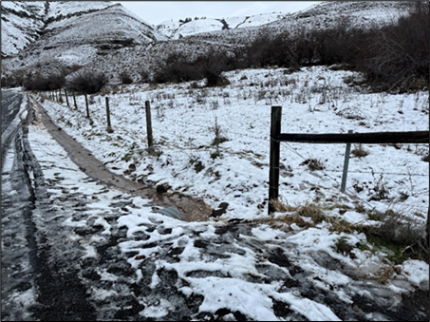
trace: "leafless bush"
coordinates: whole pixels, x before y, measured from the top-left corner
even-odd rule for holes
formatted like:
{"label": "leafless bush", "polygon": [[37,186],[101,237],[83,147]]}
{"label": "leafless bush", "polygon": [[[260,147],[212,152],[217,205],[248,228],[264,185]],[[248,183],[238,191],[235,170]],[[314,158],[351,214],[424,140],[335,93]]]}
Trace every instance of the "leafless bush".
{"label": "leafless bush", "polygon": [[129,84],[133,83],[133,79],[132,78],[129,74],[128,72],[124,71],[119,74],[120,81],[121,79],[122,84]]}
{"label": "leafless bush", "polygon": [[409,247],[416,248],[416,251],[423,252],[428,261],[428,250],[423,242],[425,234],[425,225],[417,222],[411,216],[407,216],[389,209],[385,213],[379,214],[380,221],[381,223],[375,227],[369,228],[371,234],[390,241],[397,244],[402,245],[404,250]]}
{"label": "leafless bush", "polygon": [[138,71],[138,72],[141,78],[140,79],[141,82],[149,82],[150,80],[150,74],[148,70],[149,69],[147,69],[143,67]]}
{"label": "leafless bush", "polygon": [[18,69],[10,73],[5,73],[3,77],[1,79],[1,87],[14,87],[23,86],[24,81],[26,72],[22,69]]}
{"label": "leafless bush", "polygon": [[62,88],[65,83],[65,78],[63,74],[57,75],[53,74],[44,77],[39,75],[33,77],[29,76],[24,82],[23,85],[26,90],[32,90],[45,91],[56,90]]}
{"label": "leafless bush", "polygon": [[366,43],[361,52],[360,70],[364,72],[368,81],[372,83],[377,89],[384,90],[396,90],[402,92],[419,87],[428,86],[429,78],[429,7],[428,2],[419,2],[411,2],[409,15],[401,18],[394,24],[380,28],[373,28],[368,35]]}
{"label": "leafless bush", "polygon": [[390,192],[387,186],[387,183],[384,178],[384,174],[380,173],[378,178],[375,177],[375,173],[373,169],[371,171],[374,180],[373,183],[373,187],[369,193],[370,197],[369,201],[375,200],[376,201],[387,199],[389,196]]}
{"label": "leafless bush", "polygon": [[107,82],[108,80],[107,76],[103,72],[91,70],[84,70],[86,71],[81,71],[76,74],[73,78],[69,80],[67,85],[69,89],[76,92],[80,92],[88,94],[94,94],[100,91]]}
{"label": "leafless bush", "polygon": [[210,47],[205,55],[198,57],[193,63],[196,67],[202,77],[206,79],[206,86],[210,87],[217,86],[225,86],[231,83],[221,74],[225,71],[231,70],[235,69],[234,57],[230,57],[227,53],[223,51],[219,51],[214,47]]}
{"label": "leafless bush", "polygon": [[221,74],[225,71],[232,70],[238,66],[233,53],[233,56],[224,51],[220,51],[214,47],[209,47],[206,53],[201,55],[192,61],[188,59],[181,53],[176,52],[170,53],[165,61],[159,63],[159,64],[155,69],[153,80],[155,83],[180,82],[206,79],[206,86],[210,87],[215,86],[224,86],[231,83]]}
{"label": "leafless bush", "polygon": [[417,1],[410,4],[410,11],[408,15],[383,27],[376,26],[367,30],[360,28],[353,28],[349,20],[340,17],[334,27],[323,29],[315,29],[310,31],[298,30],[294,33],[288,34],[273,35],[268,29],[262,29],[253,41],[246,47],[247,67],[277,66],[293,68],[309,65],[331,65],[336,64],[365,73],[366,82],[378,90],[391,90],[395,89],[399,92],[429,88],[429,6],[427,1]]}
{"label": "leafless bush", "polygon": [[215,117],[215,122],[214,126],[209,129],[212,130],[215,136],[214,141],[213,139],[212,145],[216,146],[218,154],[219,152],[219,145],[224,142],[228,141],[228,139],[222,135],[222,130],[217,120],[217,117]]}
{"label": "leafless bush", "polygon": [[152,80],[156,83],[160,83],[173,82],[177,83],[181,82],[202,79],[201,74],[197,68],[181,53],[175,52],[169,54],[166,60],[161,62],[156,66]]}
{"label": "leafless bush", "polygon": [[354,148],[351,152],[354,155],[359,158],[365,157],[365,156],[369,155],[369,152],[367,150],[363,149],[362,144],[360,144]]}

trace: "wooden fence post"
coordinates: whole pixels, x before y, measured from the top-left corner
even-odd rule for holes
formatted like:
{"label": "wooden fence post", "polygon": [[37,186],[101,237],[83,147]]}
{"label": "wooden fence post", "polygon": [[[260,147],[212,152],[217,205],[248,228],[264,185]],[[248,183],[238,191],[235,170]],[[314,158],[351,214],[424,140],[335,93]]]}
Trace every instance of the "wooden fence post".
{"label": "wooden fence post", "polygon": [[151,154],[153,150],[153,143],[152,126],[151,115],[150,106],[150,102],[148,101],[145,102],[146,115],[147,133],[148,145],[148,149]]}
{"label": "wooden fence post", "polygon": [[87,117],[88,118],[90,118],[89,107],[87,94],[85,94],[86,111]]}
{"label": "wooden fence post", "polygon": [[428,249],[430,245],[430,223],[429,219],[430,215],[430,208],[429,206],[428,211],[426,226],[426,245]]}
{"label": "wooden fence post", "polygon": [[75,93],[73,90],[73,98],[75,110],[77,110],[78,109],[76,101]]}
{"label": "wooden fence post", "polygon": [[106,103],[106,107],[107,123],[107,132],[109,133],[113,133],[113,130],[111,126],[110,115],[109,101],[109,97],[106,96],[105,99]]}
{"label": "wooden fence post", "polygon": [[67,107],[71,108],[70,107],[70,106],[67,93],[66,89],[64,89],[65,98],[66,98]]}
{"label": "wooden fence post", "polygon": [[279,194],[279,175],[280,153],[280,141],[275,138],[281,133],[282,106],[272,106],[271,118],[270,153],[270,162],[269,185],[269,215],[276,210],[271,203],[274,200],[278,200]]}
{"label": "wooden fence post", "polygon": [[[349,164],[349,160],[351,148],[351,143],[347,143],[346,148],[345,156],[344,161],[343,173],[342,176],[341,189],[340,189],[342,193],[344,193],[346,188],[347,175],[348,171]],[[350,134],[354,132],[351,130],[348,131],[349,135]]]}

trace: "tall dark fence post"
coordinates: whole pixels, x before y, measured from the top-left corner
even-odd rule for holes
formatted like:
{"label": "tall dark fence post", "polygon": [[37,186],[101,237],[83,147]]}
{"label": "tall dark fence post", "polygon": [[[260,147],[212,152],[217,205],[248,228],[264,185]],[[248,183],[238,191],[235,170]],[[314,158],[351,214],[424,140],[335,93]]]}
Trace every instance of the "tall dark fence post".
{"label": "tall dark fence post", "polygon": [[271,121],[270,161],[269,186],[269,215],[276,210],[271,203],[274,200],[278,200],[279,194],[279,174],[280,152],[280,141],[275,138],[281,133],[282,106],[272,106]]}
{"label": "tall dark fence post", "polygon": [[150,106],[150,102],[148,101],[145,102],[146,115],[147,131],[148,147],[150,154],[153,150],[153,143],[152,126],[151,115]]}
{"label": "tall dark fence post", "polygon": [[[348,171],[349,164],[349,160],[351,148],[351,143],[347,143],[344,161],[343,173],[342,176],[341,189],[340,189],[342,193],[344,193],[346,188],[347,175]],[[351,130],[348,131],[349,135],[350,134],[354,132]]]}
{"label": "tall dark fence post", "polygon": [[85,94],[85,98],[86,108],[87,118],[90,118],[89,107],[87,94]]}
{"label": "tall dark fence post", "polygon": [[109,133],[113,133],[113,131],[111,127],[110,114],[109,101],[109,97],[105,97],[106,105],[107,124],[107,132]]}
{"label": "tall dark fence post", "polygon": [[430,208],[429,206],[428,211],[426,226],[426,243],[427,249],[430,245],[430,223],[429,219],[430,215]]}
{"label": "tall dark fence post", "polygon": [[75,93],[73,90],[73,98],[75,110],[77,110],[78,109],[76,101]]}
{"label": "tall dark fence post", "polygon": [[67,105],[70,109],[69,99],[68,101],[68,95],[66,89],[64,89],[64,92],[66,100]]}

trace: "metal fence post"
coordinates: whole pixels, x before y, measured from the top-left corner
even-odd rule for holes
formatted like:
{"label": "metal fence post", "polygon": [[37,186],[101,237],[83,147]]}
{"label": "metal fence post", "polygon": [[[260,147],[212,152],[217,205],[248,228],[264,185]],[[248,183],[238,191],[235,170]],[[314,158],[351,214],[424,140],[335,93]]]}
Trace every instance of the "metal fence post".
{"label": "metal fence post", "polygon": [[[341,192],[345,192],[346,186],[347,176],[349,163],[349,159],[351,148],[351,143],[347,143],[346,148],[345,156],[344,160],[344,164],[342,177],[341,188]],[[349,134],[353,133],[353,130],[349,130],[348,132]]]}

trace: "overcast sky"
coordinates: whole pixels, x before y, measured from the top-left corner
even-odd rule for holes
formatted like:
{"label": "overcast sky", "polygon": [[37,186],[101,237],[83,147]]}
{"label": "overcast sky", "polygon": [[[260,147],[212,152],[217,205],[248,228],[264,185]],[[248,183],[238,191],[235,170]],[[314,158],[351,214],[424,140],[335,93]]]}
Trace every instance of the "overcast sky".
{"label": "overcast sky", "polygon": [[229,17],[255,15],[255,14],[275,12],[290,13],[302,10],[322,1],[112,1],[115,3],[120,3],[125,7],[143,20],[153,25],[157,25],[165,21],[171,20],[176,21],[180,19],[200,17],[215,18],[221,19]]}

